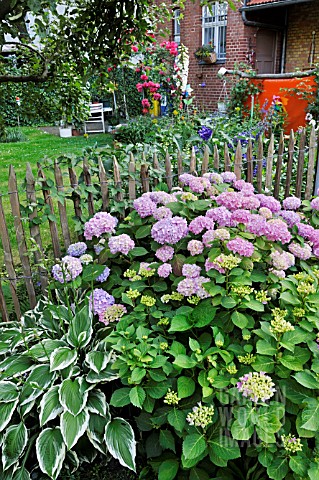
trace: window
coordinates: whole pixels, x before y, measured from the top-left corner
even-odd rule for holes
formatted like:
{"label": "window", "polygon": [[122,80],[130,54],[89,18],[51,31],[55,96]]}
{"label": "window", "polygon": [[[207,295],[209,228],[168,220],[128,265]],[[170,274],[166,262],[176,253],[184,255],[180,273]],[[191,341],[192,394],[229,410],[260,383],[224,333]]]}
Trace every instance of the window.
{"label": "window", "polygon": [[178,44],[180,44],[180,9],[175,9],[174,11],[173,30],[173,40]]}
{"label": "window", "polygon": [[227,2],[217,2],[217,1],[203,7],[202,28],[202,45],[210,45],[214,46],[218,60],[226,60],[226,39],[227,17]]}

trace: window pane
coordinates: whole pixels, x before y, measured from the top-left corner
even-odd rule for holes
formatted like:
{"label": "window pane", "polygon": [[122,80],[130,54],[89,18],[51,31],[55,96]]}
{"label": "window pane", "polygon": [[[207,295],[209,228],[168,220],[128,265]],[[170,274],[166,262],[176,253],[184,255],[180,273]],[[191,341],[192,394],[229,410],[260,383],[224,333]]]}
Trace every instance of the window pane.
{"label": "window pane", "polygon": [[226,58],[226,39],[227,17],[227,9],[228,5],[227,2],[212,2],[209,6],[207,5],[203,7],[202,12],[202,25],[203,31],[202,40],[205,45],[209,44],[214,45],[217,54],[217,58],[222,60]]}

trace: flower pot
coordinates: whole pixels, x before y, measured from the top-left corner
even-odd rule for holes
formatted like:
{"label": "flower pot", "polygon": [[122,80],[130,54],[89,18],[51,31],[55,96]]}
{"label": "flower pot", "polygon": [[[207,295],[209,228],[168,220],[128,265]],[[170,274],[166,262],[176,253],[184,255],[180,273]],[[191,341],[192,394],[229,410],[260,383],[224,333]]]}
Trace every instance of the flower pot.
{"label": "flower pot", "polygon": [[214,52],[212,52],[209,56],[205,57],[202,57],[202,61],[205,63],[210,64],[216,63],[217,59],[216,53]]}
{"label": "flower pot", "polygon": [[72,128],[72,136],[80,136],[81,134],[80,130],[75,128]]}
{"label": "flower pot", "polygon": [[221,113],[225,113],[226,111],[226,106],[225,102],[219,101],[221,102],[217,102],[217,107],[219,112]]}
{"label": "flower pot", "polygon": [[72,128],[70,127],[60,127],[59,129],[59,133],[61,138],[65,138],[72,137]]}

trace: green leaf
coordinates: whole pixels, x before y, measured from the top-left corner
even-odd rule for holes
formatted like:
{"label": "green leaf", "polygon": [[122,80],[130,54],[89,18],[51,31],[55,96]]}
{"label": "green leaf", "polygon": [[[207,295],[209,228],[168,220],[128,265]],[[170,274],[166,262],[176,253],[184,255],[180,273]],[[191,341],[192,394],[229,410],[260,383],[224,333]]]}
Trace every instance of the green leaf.
{"label": "green leaf", "polygon": [[186,398],[194,394],[195,388],[195,383],[193,379],[189,377],[183,376],[182,376],[178,378],[177,383],[177,393],[179,398]]}
{"label": "green leaf", "polygon": [[307,404],[303,411],[302,412],[302,423],[301,427],[308,430],[313,431],[318,431],[319,427],[319,403],[317,399],[313,398],[309,398],[306,402]]}
{"label": "green leaf", "polygon": [[69,411],[65,411],[61,416],[61,424],[60,422],[62,436],[68,450],[70,450],[84,434],[88,426],[90,416],[86,410],[82,410],[78,415],[72,415]]}
{"label": "green leaf", "polygon": [[310,468],[307,473],[309,478],[309,480],[318,480],[319,476],[319,466],[316,462],[316,464],[312,463],[310,467]]}
{"label": "green leaf", "polygon": [[171,431],[167,430],[160,430],[160,434],[159,439],[160,444],[163,449],[167,449],[171,450],[175,453],[176,453],[175,444],[175,440],[173,435]]}
{"label": "green leaf", "polygon": [[76,348],[83,348],[89,344],[93,332],[92,325],[92,313],[87,305],[80,310],[72,319],[69,326],[69,330],[67,336],[67,340],[70,345]]}
{"label": "green leaf", "polygon": [[253,434],[254,432],[254,426],[253,424],[243,425],[237,420],[235,420],[232,424],[231,428],[231,432],[234,439],[237,440],[249,440]]}
{"label": "green leaf", "polygon": [[196,366],[197,365],[197,361],[194,359],[187,356],[187,355],[186,355],[181,354],[177,355],[173,364],[174,365],[181,368],[192,368]]}
{"label": "green leaf", "polygon": [[194,433],[196,434],[191,434],[186,436],[183,442],[182,451],[183,449],[183,455],[184,455],[186,459],[193,459],[197,457],[203,453],[206,449],[206,443],[203,435],[202,435],[198,433]]}
{"label": "green leaf", "polygon": [[303,366],[309,359],[311,355],[311,352],[303,348],[297,347],[296,347],[293,355],[288,354],[284,353],[284,355],[278,359],[285,367],[291,370],[298,371],[299,371],[303,370]]}
{"label": "green leaf", "polygon": [[5,428],[10,421],[15,410],[19,400],[17,398],[16,400],[11,402],[5,403],[0,403],[0,433]]}
{"label": "green leaf", "polygon": [[223,296],[221,300],[221,304],[224,308],[229,309],[230,309],[234,308],[237,304],[237,302],[231,297]]}
{"label": "green leaf", "polygon": [[217,310],[216,308],[212,307],[211,302],[208,298],[207,300],[202,301],[194,308],[192,313],[191,314],[191,319],[194,325],[198,328],[202,328],[210,324],[213,320],[216,314]]}
{"label": "green leaf", "polygon": [[299,301],[298,296],[294,295],[290,292],[288,291],[286,291],[282,293],[281,292],[280,299],[282,299],[285,303],[290,304],[295,306],[301,304],[300,299]]}
{"label": "green leaf", "polygon": [[243,302],[241,305],[242,308],[248,308],[255,311],[259,312],[263,312],[264,310],[264,305],[256,300],[251,300],[247,302]]}
{"label": "green leaf", "polygon": [[130,391],[129,395],[131,403],[135,406],[139,408],[142,408],[146,395],[145,390],[140,386],[134,386]]}
{"label": "green leaf", "polygon": [[86,407],[88,411],[97,414],[102,415],[100,416],[105,417],[109,416],[109,407],[106,401],[106,399],[105,394],[100,390],[96,389],[90,391]]}
{"label": "green leaf", "polygon": [[17,385],[12,382],[8,381],[1,381],[0,384],[0,402],[3,403],[11,402],[15,400],[19,397],[19,393]]}
{"label": "green leaf", "polygon": [[183,412],[174,408],[168,414],[167,419],[169,424],[175,428],[178,432],[182,431],[186,424],[186,414]]}
{"label": "green leaf", "polygon": [[75,363],[77,358],[77,354],[76,350],[72,350],[68,347],[60,347],[54,351],[50,357],[50,371],[61,370]]}
{"label": "green leaf", "polygon": [[210,478],[210,477],[206,471],[200,468],[192,468],[190,472],[189,480],[209,480]]}
{"label": "green leaf", "polygon": [[106,352],[94,351],[90,351],[92,352],[87,353],[85,359],[86,364],[91,368],[94,372],[99,373],[106,368],[110,358],[110,354]]}
{"label": "green leaf", "polygon": [[135,234],[135,238],[138,239],[147,237],[150,234],[152,226],[150,225],[142,225],[144,226],[139,227]]}
{"label": "green leaf", "polygon": [[288,464],[288,459],[285,457],[276,457],[278,458],[274,458],[273,462],[268,466],[267,471],[269,477],[274,480],[284,480],[287,475],[289,469]]}
{"label": "green leaf", "polygon": [[37,398],[43,393],[43,390],[50,386],[56,374],[54,372],[50,372],[50,368],[48,364],[40,365],[33,368],[26,380],[21,392],[20,397],[20,405],[24,405]]}
{"label": "green leaf", "polygon": [[231,319],[233,323],[233,324],[242,329],[246,327],[248,323],[248,321],[247,317],[243,314],[237,311],[231,315]]}
{"label": "green leaf", "polygon": [[112,456],[116,458],[123,466],[127,467],[135,472],[136,470],[135,464],[136,450],[136,444],[132,427],[123,419],[117,417],[107,423],[105,430],[105,439],[108,449]]}
{"label": "green leaf", "polygon": [[12,480],[30,480],[31,478],[29,473],[26,469],[25,467],[19,467],[15,472],[12,478]]}
{"label": "green leaf", "polygon": [[303,477],[307,476],[308,464],[307,466],[308,461],[306,457],[302,457],[298,455],[294,455],[290,457],[289,461],[289,465],[292,471],[298,475],[302,476]]}
{"label": "green leaf", "polygon": [[318,389],[319,387],[319,383],[315,375],[311,372],[308,370],[304,370],[293,375],[293,379],[294,377],[298,383],[305,387],[309,389]]}
{"label": "green leaf", "polygon": [[21,422],[17,425],[11,425],[6,431],[4,435],[2,446],[2,459],[3,469],[6,470],[11,466],[15,464],[22,455],[26,446],[28,438],[28,433],[25,424]]}
{"label": "green leaf", "polygon": [[83,383],[81,383],[81,379],[77,378],[73,380],[69,379],[64,380],[59,388],[59,400],[61,404],[66,410],[73,415],[77,415],[83,410],[86,405],[87,400],[88,396],[88,391],[83,387]]}
{"label": "green leaf", "polygon": [[60,428],[48,428],[42,431],[36,441],[36,452],[40,470],[54,480],[56,480],[61,470],[66,452],[65,446]]}
{"label": "green leaf", "polygon": [[115,407],[122,407],[130,404],[131,403],[130,396],[130,388],[124,387],[125,388],[121,388],[114,391],[111,397],[110,404],[111,405]]}
{"label": "green leaf", "polygon": [[148,252],[145,248],[141,247],[135,247],[131,250],[130,250],[129,254],[134,257],[146,255],[148,254]]}
{"label": "green leaf", "polygon": [[47,422],[57,417],[63,410],[59,400],[59,386],[54,386],[44,394],[41,400],[40,405],[39,419],[41,427]]}
{"label": "green leaf", "polygon": [[264,340],[258,340],[256,346],[257,352],[258,354],[271,356],[276,355],[277,351],[275,347],[274,347],[268,342]]}
{"label": "green leaf", "polygon": [[11,358],[12,361],[0,375],[0,378],[4,378],[2,379],[18,376],[28,371],[32,367],[33,363],[31,359],[27,357],[17,356],[19,357],[13,356]]}
{"label": "green leaf", "polygon": [[105,269],[105,265],[96,264],[94,263],[95,264],[90,264],[84,267],[83,270],[81,277],[82,275],[82,280],[89,283],[94,281],[97,277],[103,273]]}
{"label": "green leaf", "polygon": [[159,470],[158,473],[158,480],[173,480],[176,476],[179,469],[179,463],[177,460],[171,459],[170,460],[166,460],[160,464]]}
{"label": "green leaf", "polygon": [[224,460],[228,460],[235,459],[240,457],[240,450],[237,442],[230,437],[222,436],[216,436],[211,438],[208,442],[212,452],[213,452],[215,456]]}
{"label": "green leaf", "polygon": [[178,315],[172,318],[171,325],[168,331],[171,333],[172,332],[177,332],[186,331],[192,328],[192,324],[191,323],[187,317],[182,315]]}

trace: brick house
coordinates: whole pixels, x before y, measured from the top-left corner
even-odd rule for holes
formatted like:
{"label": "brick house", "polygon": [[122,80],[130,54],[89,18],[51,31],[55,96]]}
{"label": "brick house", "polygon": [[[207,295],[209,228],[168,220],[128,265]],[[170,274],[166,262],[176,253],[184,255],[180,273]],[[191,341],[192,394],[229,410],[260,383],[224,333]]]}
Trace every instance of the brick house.
{"label": "brick house", "polygon": [[[234,11],[221,1],[211,1],[212,9],[200,6],[200,1],[187,0],[182,20],[178,20],[179,10],[175,10],[173,22],[166,22],[170,33],[169,38],[187,46],[189,50],[190,64],[188,82],[194,90],[197,104],[208,110],[215,110],[218,99],[222,99],[223,80],[217,78],[217,73],[221,66],[231,70],[235,63],[243,62],[249,65],[261,74],[269,74],[291,72],[296,69],[303,70],[311,69],[319,60],[319,0],[243,0]],[[214,44],[217,55],[217,61],[213,64],[207,64],[197,60],[194,55],[197,48],[208,43]]]}

